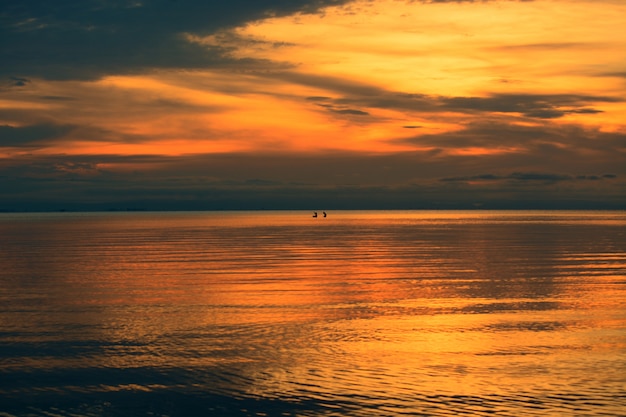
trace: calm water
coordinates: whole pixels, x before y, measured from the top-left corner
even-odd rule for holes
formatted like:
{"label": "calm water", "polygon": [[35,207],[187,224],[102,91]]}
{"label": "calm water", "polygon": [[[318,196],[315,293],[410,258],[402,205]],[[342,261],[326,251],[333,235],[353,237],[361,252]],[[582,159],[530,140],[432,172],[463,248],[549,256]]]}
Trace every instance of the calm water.
{"label": "calm water", "polygon": [[313,219],[310,212],[119,213],[0,214],[0,416],[402,416],[497,415],[501,416],[626,415],[626,212],[345,212],[330,212],[328,218]]}

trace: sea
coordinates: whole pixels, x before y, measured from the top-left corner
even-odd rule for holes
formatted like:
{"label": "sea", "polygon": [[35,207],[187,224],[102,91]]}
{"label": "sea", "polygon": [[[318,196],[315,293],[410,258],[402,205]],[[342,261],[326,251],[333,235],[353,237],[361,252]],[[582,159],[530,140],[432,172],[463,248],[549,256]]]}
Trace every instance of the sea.
{"label": "sea", "polygon": [[219,212],[0,213],[0,416],[282,416],[626,416],[626,211],[329,211],[314,218],[311,211],[227,211]]}

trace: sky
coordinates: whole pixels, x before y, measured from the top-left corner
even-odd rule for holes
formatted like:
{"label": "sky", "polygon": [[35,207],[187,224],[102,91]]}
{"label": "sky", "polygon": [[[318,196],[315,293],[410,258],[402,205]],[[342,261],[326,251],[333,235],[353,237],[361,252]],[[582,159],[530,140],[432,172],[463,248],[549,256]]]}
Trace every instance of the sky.
{"label": "sky", "polygon": [[626,209],[626,0],[423,0],[231,0],[227,2],[200,0],[0,0],[0,211],[75,210],[374,209]]}

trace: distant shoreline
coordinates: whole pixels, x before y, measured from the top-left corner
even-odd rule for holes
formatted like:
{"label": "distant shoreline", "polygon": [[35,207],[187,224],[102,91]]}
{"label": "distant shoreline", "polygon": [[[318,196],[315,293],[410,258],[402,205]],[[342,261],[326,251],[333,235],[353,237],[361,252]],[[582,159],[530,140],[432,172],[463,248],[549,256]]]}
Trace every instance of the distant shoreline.
{"label": "distant shoreline", "polygon": [[[0,214],[41,213],[138,213],[201,212],[291,212],[295,211],[309,213],[320,209],[286,208],[260,209],[256,208],[198,209],[152,209],[138,208],[136,209],[42,209],[38,210],[14,209],[0,209]],[[572,212],[579,211],[626,211],[626,207],[523,207],[517,208],[511,207],[501,208],[497,207],[491,208],[482,207],[472,208],[463,208],[360,208],[351,208],[329,209],[325,210],[329,213],[335,212],[364,211],[362,212],[375,211],[385,212],[390,211],[442,212],[469,211],[477,212],[502,211],[514,212],[517,211],[568,211]]]}

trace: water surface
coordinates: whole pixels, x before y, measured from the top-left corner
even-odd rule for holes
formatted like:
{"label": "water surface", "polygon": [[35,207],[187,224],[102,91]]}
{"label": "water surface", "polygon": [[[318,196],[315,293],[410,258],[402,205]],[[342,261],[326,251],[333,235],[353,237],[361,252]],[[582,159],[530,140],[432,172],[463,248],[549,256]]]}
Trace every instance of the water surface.
{"label": "water surface", "polygon": [[345,211],[314,219],[309,212],[75,213],[0,214],[0,416],[261,416],[538,415],[626,415],[626,212],[504,212]]}

